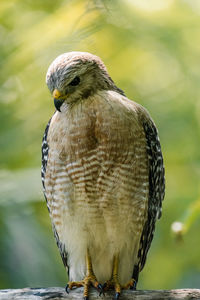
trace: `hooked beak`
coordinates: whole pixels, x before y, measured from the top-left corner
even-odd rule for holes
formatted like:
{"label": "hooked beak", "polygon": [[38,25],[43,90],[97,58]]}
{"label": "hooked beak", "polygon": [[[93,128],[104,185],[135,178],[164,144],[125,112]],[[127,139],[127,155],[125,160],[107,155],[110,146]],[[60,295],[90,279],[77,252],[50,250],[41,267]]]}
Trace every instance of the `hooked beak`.
{"label": "hooked beak", "polygon": [[61,100],[54,98],[54,104],[56,109],[60,112],[61,112],[60,108],[64,101],[62,100]]}
{"label": "hooked beak", "polygon": [[65,100],[61,99],[62,95],[56,88],[53,92],[54,104],[56,109],[60,112],[61,112],[60,108],[64,101]]}

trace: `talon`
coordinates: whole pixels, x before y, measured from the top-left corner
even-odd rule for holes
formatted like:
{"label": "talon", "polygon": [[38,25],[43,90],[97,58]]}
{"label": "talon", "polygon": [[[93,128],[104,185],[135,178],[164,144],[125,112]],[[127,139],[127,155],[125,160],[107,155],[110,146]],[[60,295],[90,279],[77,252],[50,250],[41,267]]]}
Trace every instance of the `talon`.
{"label": "talon", "polygon": [[136,281],[133,277],[128,283],[122,286],[122,289],[128,290],[126,289],[136,290],[137,281]]}
{"label": "talon", "polygon": [[97,289],[102,290],[103,288],[102,284],[98,284]]}
{"label": "talon", "polygon": [[118,293],[117,291],[115,294],[115,300],[118,300],[120,295],[119,291]]}
{"label": "talon", "polygon": [[68,291],[69,285],[68,283],[65,288],[66,293],[70,294],[69,293],[69,289]]}
{"label": "talon", "polygon": [[105,296],[104,291],[103,285],[102,284],[98,284],[97,288],[99,292],[99,296],[101,296],[103,293],[103,296]]}
{"label": "talon", "polygon": [[130,290],[136,290],[136,287],[137,283],[138,282],[134,281],[133,285],[130,285]]}
{"label": "talon", "polygon": [[105,282],[102,286],[103,290],[107,287],[107,283]]}
{"label": "talon", "polygon": [[109,288],[109,286],[107,282],[105,282],[102,287],[103,291],[107,291]]}

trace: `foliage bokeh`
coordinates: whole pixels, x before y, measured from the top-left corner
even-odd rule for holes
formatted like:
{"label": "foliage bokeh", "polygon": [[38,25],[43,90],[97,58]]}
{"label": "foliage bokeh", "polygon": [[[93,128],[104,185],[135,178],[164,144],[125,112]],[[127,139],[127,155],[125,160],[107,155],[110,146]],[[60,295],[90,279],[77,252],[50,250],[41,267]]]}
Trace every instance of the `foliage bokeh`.
{"label": "foliage bokeh", "polygon": [[[141,274],[138,287],[142,289],[161,289],[187,287],[200,287],[200,237],[199,233],[200,219],[200,192],[199,188],[200,160],[199,144],[200,136],[200,73],[199,69],[200,53],[200,6],[198,0],[127,0],[105,1],[60,0],[56,1],[46,0],[2,0],[0,4],[0,133],[0,182],[0,288],[8,288],[65,285],[67,278],[53,238],[50,221],[43,196],[40,180],[40,148],[42,135],[46,124],[54,110],[52,99],[45,84],[45,74],[49,64],[57,55],[69,51],[87,51],[100,56],[105,63],[116,84],[125,91],[127,96],[145,106],[149,111],[158,126],[164,156],[166,172],[166,196],[163,205],[163,216],[157,224],[155,236],[145,267]],[[177,220],[182,221],[186,229],[180,238],[176,238],[171,231],[171,224]]]}

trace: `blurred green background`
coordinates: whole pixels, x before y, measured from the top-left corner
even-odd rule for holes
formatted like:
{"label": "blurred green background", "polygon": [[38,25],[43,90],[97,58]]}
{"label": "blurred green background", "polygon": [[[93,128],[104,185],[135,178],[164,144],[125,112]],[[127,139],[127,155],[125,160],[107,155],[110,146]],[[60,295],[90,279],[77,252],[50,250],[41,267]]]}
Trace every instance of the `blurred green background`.
{"label": "blurred green background", "polygon": [[[74,50],[87,51],[100,56],[105,63],[111,76],[117,85],[125,91],[128,97],[138,102],[147,108],[155,121],[159,130],[166,170],[166,196],[163,205],[163,216],[157,224],[156,232],[146,265],[140,276],[139,289],[167,289],[200,286],[200,187],[199,183],[200,167],[200,38],[200,0],[117,0],[113,1],[47,0],[1,0],[0,7],[0,153],[0,288],[6,288],[56,286],[65,286],[67,279],[53,236],[40,181],[41,140],[46,123],[54,111],[53,102],[45,83],[46,70],[54,58],[61,53]],[[183,222],[183,229],[179,234],[172,233],[171,226],[174,221]]]}

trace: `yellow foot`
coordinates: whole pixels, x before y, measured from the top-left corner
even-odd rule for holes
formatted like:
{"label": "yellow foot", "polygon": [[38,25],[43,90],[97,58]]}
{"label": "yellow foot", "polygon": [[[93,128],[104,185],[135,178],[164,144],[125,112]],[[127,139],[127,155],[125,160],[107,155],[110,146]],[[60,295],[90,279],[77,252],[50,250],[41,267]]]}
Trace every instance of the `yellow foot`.
{"label": "yellow foot", "polygon": [[98,282],[96,277],[93,271],[92,266],[91,258],[89,254],[89,251],[87,251],[86,260],[86,276],[83,280],[75,282],[68,282],[67,286],[66,287],[66,292],[69,293],[69,290],[67,289],[72,289],[75,287],[84,287],[84,300],[88,300],[89,298],[89,290],[90,286],[92,286],[96,288],[99,291],[100,295],[103,293],[103,286]]}
{"label": "yellow foot", "polygon": [[66,292],[69,293],[69,291],[68,289],[72,290],[73,288],[84,287],[84,293],[83,295],[85,300],[88,300],[89,298],[89,290],[90,286],[92,286],[96,288],[99,292],[100,294],[103,293],[103,289],[102,285],[98,282],[95,276],[96,275],[87,275],[83,280],[76,282],[68,282],[67,286],[66,287]]}
{"label": "yellow foot", "polygon": [[110,289],[114,289],[115,291],[115,299],[118,300],[121,293],[121,290],[126,289],[130,289],[128,288],[135,290],[137,282],[132,278],[127,284],[123,285],[120,284],[118,280],[118,256],[114,256],[113,267],[112,275],[111,279],[104,283],[103,288],[104,291],[106,291]]}
{"label": "yellow foot", "polygon": [[114,289],[115,291],[115,299],[119,299],[119,297],[121,293],[122,290],[133,289],[131,290],[136,290],[136,281],[133,279],[130,280],[127,284],[123,285],[120,284],[117,278],[113,279],[106,281],[103,285],[103,290],[105,291]]}
{"label": "yellow foot", "polygon": [[123,285],[122,284],[122,289],[129,289],[136,290],[136,284],[137,284],[136,280],[132,278],[127,284]]}
{"label": "yellow foot", "polygon": [[105,282],[103,286],[104,291],[110,290],[114,289],[115,291],[115,299],[118,299],[121,293],[121,290],[122,288],[119,282],[118,283],[118,279],[114,280],[112,277],[112,279]]}

